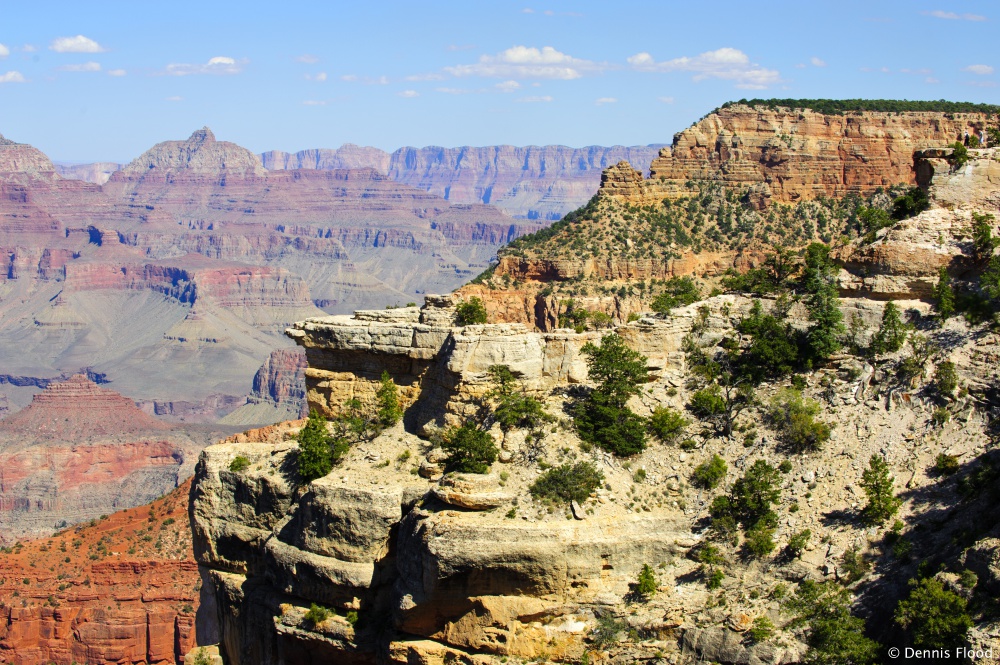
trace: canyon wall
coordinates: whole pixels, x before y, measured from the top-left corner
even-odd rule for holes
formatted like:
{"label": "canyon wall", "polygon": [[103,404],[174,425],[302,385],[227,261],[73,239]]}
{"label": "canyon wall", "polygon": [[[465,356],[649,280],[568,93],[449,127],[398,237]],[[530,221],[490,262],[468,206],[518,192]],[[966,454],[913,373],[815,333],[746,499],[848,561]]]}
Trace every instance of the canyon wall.
{"label": "canyon wall", "polygon": [[77,662],[92,665],[176,665],[196,643],[195,617],[198,606],[200,581],[192,553],[187,510],[190,480],[151,504],[114,512],[40,540],[24,541],[0,553],[0,662],[16,665],[70,665]]}
{"label": "canyon wall", "polygon": [[396,181],[428,192],[455,204],[491,204],[518,218],[554,220],[585,204],[597,190],[601,170],[624,159],[644,170],[660,150],[660,145],[569,148],[565,146],[497,146],[446,148],[430,146],[421,148],[405,147],[390,154],[373,148],[346,144],[335,150],[314,149],[291,154],[278,151],[263,153],[260,160],[268,170],[313,169],[372,168]]}
{"label": "canyon wall", "polygon": [[649,178],[625,187],[605,187],[602,191],[638,201],[683,196],[690,192],[685,183],[692,180],[716,182],[738,189],[748,189],[760,200],[784,203],[821,196],[839,197],[849,193],[868,194],[877,188],[903,184],[914,185],[913,153],[919,149],[945,147],[961,139],[965,131],[980,130],[991,121],[986,114],[925,112],[846,112],[841,115],[827,115],[808,109],[769,109],[736,104],[717,110],[675,136],[671,146],[663,148],[651,164]]}

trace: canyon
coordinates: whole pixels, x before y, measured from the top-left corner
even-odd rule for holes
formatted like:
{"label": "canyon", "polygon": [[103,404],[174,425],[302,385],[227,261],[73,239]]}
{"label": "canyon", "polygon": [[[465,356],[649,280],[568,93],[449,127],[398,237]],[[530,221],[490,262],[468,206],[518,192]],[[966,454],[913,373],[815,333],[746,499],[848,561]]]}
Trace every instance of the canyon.
{"label": "canyon", "polygon": [[[960,164],[950,148],[955,131],[984,119],[966,116],[953,126],[924,114],[863,114],[818,118],[807,109],[726,108],[678,136],[648,179],[625,163],[606,169],[601,190],[588,209],[501,252],[500,266],[452,294],[425,296],[423,305],[302,319],[285,333],[305,350],[306,397],[311,409],[337,420],[349,399],[374,409],[383,371],[393,379],[405,412],[401,423],[356,443],[326,476],[307,481],[296,472],[301,420],[247,433],[204,449],[195,473],[191,510],[194,551],[204,580],[200,616],[216,630],[208,637],[228,663],[565,663],[793,663],[815,658],[816,633],[797,621],[789,599],[813,588],[843,590],[870,635],[891,646],[910,638],[893,619],[899,603],[922,578],[969,602],[971,617],[961,644],[978,649],[1000,649],[1000,623],[979,604],[1000,590],[1000,529],[989,485],[995,477],[996,375],[1000,338],[989,322],[937,316],[934,292],[942,266],[961,288],[974,289],[984,267],[968,240],[972,223],[982,214],[995,235],[1000,202],[997,149],[974,151]],[[855,194],[878,207],[881,190],[906,191],[919,183],[928,197],[928,208],[869,233],[856,231],[833,246],[831,270],[841,288],[835,305],[860,346],[870,346],[892,303],[920,331],[893,352],[868,354],[846,347],[792,375],[766,379],[732,431],[722,431],[692,405],[699,382],[691,367],[691,343],[727,349],[724,338],[747,344],[745,322],[757,309],[784,318],[791,335],[813,327],[808,302],[730,289],[706,294],[731,267],[744,271],[764,265],[764,250],[735,251],[722,240],[669,257],[644,257],[634,222],[674,197],[702,220],[724,218],[737,190],[749,220],[787,204]],[[656,439],[634,454],[619,456],[579,436],[580,405],[595,384],[589,359],[613,332],[641,358],[648,377],[627,405],[640,418],[668,409],[683,415],[676,440]],[[752,554],[752,544],[713,530],[720,499],[733,496],[758,461],[772,465],[778,497],[767,553]],[[481,420],[498,390],[490,368],[506,365],[523,395],[535,397],[552,420],[526,430]],[[826,444],[799,450],[790,448],[773,409],[791,390],[829,427]],[[586,498],[546,502],[533,491],[542,474],[585,460],[602,475]],[[882,459],[901,507],[895,524],[865,521],[864,464]],[[497,451],[484,473],[452,471],[456,426],[480,427]],[[724,158],[710,146],[734,115],[745,118],[741,145],[761,147],[769,134],[786,145],[778,172],[769,148]],[[663,280],[683,275],[704,288],[694,302],[654,315],[649,306]],[[591,260],[558,255],[581,236],[594,243],[605,227],[619,253]],[[814,132],[858,149],[836,150],[800,134],[788,146],[780,130],[798,117]],[[937,349],[910,383],[898,379],[921,335]],[[962,389],[945,398],[931,381],[950,362]],[[721,487],[702,484],[697,471],[716,456],[724,462]],[[569,300],[608,319],[568,327]],[[458,313],[474,296],[484,301],[487,322],[468,324]],[[707,127],[719,129],[692,158],[685,146]],[[703,187],[693,196],[682,167]],[[939,471],[942,457],[955,461],[955,471]],[[652,577],[652,588],[639,593],[644,574]]]}
{"label": "canyon", "polygon": [[[519,235],[541,228],[537,222],[516,219],[485,205],[453,205],[439,197],[396,182],[370,168],[267,172],[255,155],[202,129],[185,141],[164,141],[112,174],[103,185],[61,177],[48,157],[30,146],[0,139],[0,362],[12,376],[34,377],[36,383],[80,371],[94,371],[146,410],[174,420],[214,422],[253,399],[253,378],[273,350],[288,347],[280,331],[293,321],[322,312],[346,312],[358,307],[403,304],[424,290],[451,290],[483,269],[500,246]],[[9,411],[24,407],[37,391],[37,385],[0,383]],[[287,417],[289,411],[266,399],[241,412],[263,424]]]}

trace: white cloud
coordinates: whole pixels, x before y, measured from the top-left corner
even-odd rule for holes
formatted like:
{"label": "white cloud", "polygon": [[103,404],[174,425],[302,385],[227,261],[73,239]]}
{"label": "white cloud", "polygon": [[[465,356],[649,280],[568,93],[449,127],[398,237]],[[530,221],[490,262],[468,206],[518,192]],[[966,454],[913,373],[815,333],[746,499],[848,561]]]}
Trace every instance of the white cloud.
{"label": "white cloud", "polygon": [[16,71],[9,71],[4,74],[0,75],[0,83],[22,83],[27,82],[23,76],[20,72]]}
{"label": "white cloud", "polygon": [[414,98],[419,96],[418,92],[414,90],[405,90],[397,93],[398,96],[405,98]]}
{"label": "white cloud", "polygon": [[445,94],[459,95],[464,94],[469,94],[474,92],[474,90],[460,88],[444,87],[439,87],[434,90]]}
{"label": "white cloud", "polygon": [[5,44],[0,43],[0,58],[6,58],[10,53],[10,52],[9,48],[4,45]]}
{"label": "white cloud", "polygon": [[823,60],[817,57],[813,57],[809,60],[811,64],[816,67],[826,67],[827,63]]}
{"label": "white cloud", "polygon": [[658,101],[659,101],[666,104],[672,104],[675,102],[675,98],[671,96],[660,96],[662,97],[658,97]]}
{"label": "white cloud", "polygon": [[183,97],[181,96],[170,96],[165,98],[166,101],[174,102],[178,102],[183,101]]}
{"label": "white cloud", "polygon": [[108,71],[107,74],[114,77],[121,77],[126,76],[127,72],[123,69],[114,69]]}
{"label": "white cloud", "polygon": [[940,83],[940,80],[933,77],[929,77],[925,78],[924,82],[928,84],[936,84]]}
{"label": "white cloud", "polygon": [[59,71],[74,72],[97,72],[101,71],[101,66],[98,62],[89,61],[91,62],[72,64],[66,65],[59,67]]}
{"label": "white cloud", "polygon": [[982,64],[975,64],[967,67],[962,71],[964,71],[979,75],[990,75],[994,73],[994,67],[988,65]]}
{"label": "white cloud", "polygon": [[353,82],[358,80],[358,76],[350,74],[352,75],[345,75],[341,76],[341,80],[342,80],[346,82]]}
{"label": "white cloud", "polygon": [[327,105],[328,101],[318,100],[305,100],[301,103],[306,106],[323,106]]}
{"label": "white cloud", "polygon": [[522,87],[520,83],[514,80],[510,80],[495,84],[495,88],[499,91],[505,93],[509,93],[514,92]]}
{"label": "white cloud", "polygon": [[319,82],[327,81],[328,76],[326,72],[320,72],[314,75],[312,74],[304,74],[306,80],[311,80]]}
{"label": "white cloud", "polygon": [[808,66],[803,63],[798,63],[793,66],[797,69],[802,69],[807,68],[805,67]]}
{"label": "white cloud", "polygon": [[233,75],[241,73],[247,61],[243,60],[238,61],[233,58],[224,56],[212,57],[206,64],[168,64],[163,73],[173,76],[202,75]]}
{"label": "white cloud", "polygon": [[606,65],[583,59],[575,58],[547,45],[541,49],[519,45],[510,48],[496,55],[482,55],[477,63],[443,68],[449,73],[456,77],[475,76],[510,79],[521,78],[536,78],[570,80],[579,78],[586,74],[598,72],[606,68]]}
{"label": "white cloud", "polygon": [[383,75],[377,78],[366,77],[361,77],[351,74],[341,76],[341,80],[348,82],[360,82],[367,85],[386,85],[390,83],[389,77]]}
{"label": "white cloud", "polygon": [[681,57],[666,61],[658,62],[648,53],[642,52],[628,58],[627,63],[636,71],[657,72],[667,72],[682,71],[694,73],[693,80],[698,81],[709,79],[733,80],[737,88],[752,89],[763,89],[780,82],[780,73],[751,62],[748,56],[738,49],[725,47],[712,51],[706,52],[694,57]]}
{"label": "white cloud", "polygon": [[36,46],[30,44],[26,44],[21,47],[21,51],[28,53],[37,51],[37,47]]}
{"label": "white cloud", "polygon": [[319,58],[317,56],[310,54],[304,54],[296,57],[296,61],[301,63],[312,64],[319,62]]}
{"label": "white cloud", "polygon": [[445,76],[435,73],[411,75],[405,77],[404,80],[410,82],[437,81],[444,80]]}
{"label": "white cloud", "polygon": [[535,13],[535,10],[530,8],[524,8],[523,10],[522,8],[522,13],[528,14],[532,14]]}
{"label": "white cloud", "polygon": [[99,53],[107,50],[95,41],[82,35],[78,35],[74,37],[60,37],[53,40],[49,48],[54,51],[61,53]]}
{"label": "white cloud", "polygon": [[601,97],[596,100],[594,104],[599,105],[612,104],[618,102],[617,98],[611,97]]}
{"label": "white cloud", "polygon": [[520,102],[527,103],[545,103],[553,101],[553,97],[547,95],[545,96],[529,96],[520,98],[514,101]]}
{"label": "white cloud", "polygon": [[985,16],[968,13],[959,14],[952,12],[948,12],[940,10],[934,10],[936,11],[925,12],[921,12],[922,14],[941,19],[950,20],[961,20],[979,22],[988,20]]}
{"label": "white cloud", "polygon": [[452,52],[459,51],[464,51],[473,49],[476,45],[468,44],[459,45],[457,44],[452,44],[447,47],[447,50]]}

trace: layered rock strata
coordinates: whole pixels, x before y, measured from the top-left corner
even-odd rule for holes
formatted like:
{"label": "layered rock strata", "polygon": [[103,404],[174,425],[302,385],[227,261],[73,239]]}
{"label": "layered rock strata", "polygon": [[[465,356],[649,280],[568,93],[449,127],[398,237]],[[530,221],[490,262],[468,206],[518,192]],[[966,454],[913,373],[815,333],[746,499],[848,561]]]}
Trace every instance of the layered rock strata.
{"label": "layered rock strata", "polygon": [[51,538],[24,542],[0,555],[0,661],[14,665],[70,665],[77,662],[98,665],[174,665],[184,661],[184,655],[195,645],[199,576],[192,556],[190,527],[186,516],[190,481],[152,504],[113,513],[86,525],[62,531]]}

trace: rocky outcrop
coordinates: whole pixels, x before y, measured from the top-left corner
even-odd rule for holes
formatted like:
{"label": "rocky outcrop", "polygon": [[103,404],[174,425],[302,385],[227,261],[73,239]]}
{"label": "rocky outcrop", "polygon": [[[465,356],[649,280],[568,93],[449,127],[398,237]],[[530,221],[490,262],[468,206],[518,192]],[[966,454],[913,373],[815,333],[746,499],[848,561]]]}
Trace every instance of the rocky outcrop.
{"label": "rocky outcrop", "polygon": [[956,169],[946,158],[951,151],[930,150],[917,152],[915,159],[915,169],[928,193],[931,208],[916,216],[902,221],[867,238],[863,238],[836,251],[834,255],[841,262],[840,286],[845,293],[880,299],[930,299],[941,268],[946,268],[951,277],[961,280],[971,280],[984,266],[974,255],[971,239],[974,214],[992,214],[994,218],[993,234],[997,233],[996,218],[1000,216],[1000,149],[970,150],[971,160]]}
{"label": "rocky outcrop", "polygon": [[308,170],[373,169],[383,174],[388,173],[391,158],[389,153],[376,148],[347,143],[336,149],[310,149],[292,153],[274,150],[263,153],[259,156],[263,165],[268,171],[304,169]]}
{"label": "rocky outcrop", "polygon": [[[849,193],[868,194],[880,187],[917,183],[912,161],[914,150],[948,146],[961,138],[964,132],[983,128],[989,121],[985,114],[925,112],[847,112],[841,115],[827,115],[807,109],[771,109],[734,104],[717,110],[675,136],[672,145],[663,149],[650,166],[650,178],[642,183],[641,192],[629,187],[619,193],[630,200],[655,200],[686,195],[686,183],[691,180],[714,181],[736,189],[748,189],[763,200],[783,203],[820,196],[839,197]],[[601,190],[608,195],[618,193],[615,189]]]}
{"label": "rocky outcrop", "polygon": [[166,141],[158,144],[123,168],[120,176],[112,176],[112,179],[130,178],[162,180],[181,174],[201,175],[224,180],[228,177],[245,178],[253,176],[263,176],[266,171],[258,158],[248,150],[230,142],[218,142],[208,126],[194,132],[186,141]]}
{"label": "rocky outcrop", "polygon": [[77,662],[98,665],[173,665],[184,661],[184,655],[195,645],[199,576],[192,556],[190,527],[186,516],[190,481],[150,505],[123,510],[41,540],[23,542],[0,555],[0,661],[14,665],[70,665]]}
{"label": "rocky outcrop", "polygon": [[254,377],[252,391],[243,404],[222,419],[224,424],[260,425],[304,417],[308,414],[304,377],[306,362],[305,353],[298,348],[277,350],[271,353]]}

